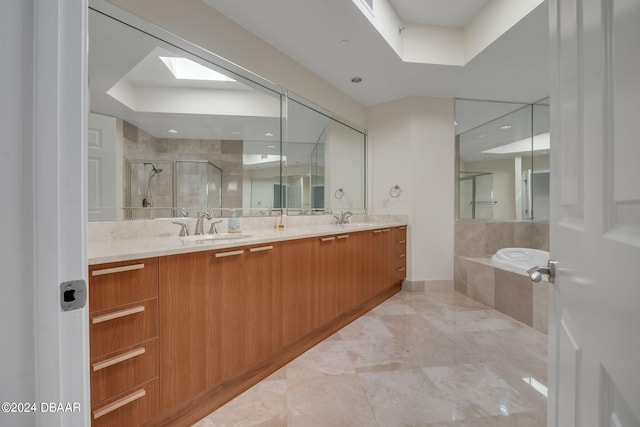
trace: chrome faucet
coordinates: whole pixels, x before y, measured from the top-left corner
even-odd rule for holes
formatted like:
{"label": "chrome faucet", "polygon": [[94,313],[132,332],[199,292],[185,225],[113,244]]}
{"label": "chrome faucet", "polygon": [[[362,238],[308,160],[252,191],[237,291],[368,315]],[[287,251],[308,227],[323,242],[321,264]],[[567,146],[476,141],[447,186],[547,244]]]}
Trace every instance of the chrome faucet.
{"label": "chrome faucet", "polygon": [[210,234],[217,234],[218,232],[216,226],[216,224],[223,222],[223,220],[221,219],[219,220],[213,221],[210,226],[209,233]]}
{"label": "chrome faucet", "polygon": [[189,232],[186,223],[174,221],[172,221],[172,223],[180,226],[181,228],[179,235],[180,236],[189,236]]}
{"label": "chrome faucet", "polygon": [[204,218],[210,220],[212,219],[211,215],[207,212],[202,212],[199,216],[197,220],[195,228],[194,235],[202,235],[204,234],[203,227],[203,222]]}
{"label": "chrome faucet", "polygon": [[340,215],[341,216],[335,215],[334,216],[334,217],[339,225],[349,224],[349,219],[353,214],[349,211],[342,211]]}

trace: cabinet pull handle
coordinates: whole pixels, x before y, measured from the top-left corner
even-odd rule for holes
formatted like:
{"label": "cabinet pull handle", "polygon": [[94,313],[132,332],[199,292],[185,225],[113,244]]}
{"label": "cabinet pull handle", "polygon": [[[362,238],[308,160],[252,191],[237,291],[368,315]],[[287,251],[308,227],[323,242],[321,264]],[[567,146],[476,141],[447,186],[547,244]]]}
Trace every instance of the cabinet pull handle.
{"label": "cabinet pull handle", "polygon": [[329,241],[335,240],[335,237],[327,237],[319,239],[324,242]]}
{"label": "cabinet pull handle", "polygon": [[399,254],[398,256],[399,258],[403,258],[407,255],[403,253],[401,254]]}
{"label": "cabinet pull handle", "polygon": [[233,251],[217,253],[215,255],[216,258],[232,256],[240,255],[244,254],[244,250],[235,250],[237,251]]}
{"label": "cabinet pull handle", "polygon": [[388,229],[383,229],[382,232],[388,232],[391,230],[387,228]]}
{"label": "cabinet pull handle", "polygon": [[102,361],[93,364],[92,368],[94,372],[136,357],[145,353],[146,351],[144,347],[140,347],[133,350]]}
{"label": "cabinet pull handle", "polygon": [[119,318],[131,315],[145,311],[145,306],[140,305],[127,309],[110,313],[103,315],[97,316],[92,318],[92,324],[95,324],[116,319]]}
{"label": "cabinet pull handle", "polygon": [[94,411],[93,414],[93,418],[96,419],[105,415],[117,409],[135,401],[145,396],[146,392],[143,388],[131,394],[113,402],[112,403]]}
{"label": "cabinet pull handle", "polygon": [[345,239],[349,237],[349,235],[341,235],[336,237],[338,238],[336,239]]}
{"label": "cabinet pull handle", "polygon": [[398,272],[402,272],[406,270],[406,268],[404,267],[400,267],[402,268],[398,268],[397,272],[398,270]]}
{"label": "cabinet pull handle", "polygon": [[376,234],[382,233],[382,230],[374,230],[373,233]]}
{"label": "cabinet pull handle", "polygon": [[109,268],[97,270],[92,271],[92,276],[96,276],[116,273],[136,270],[143,269],[145,264],[140,264],[136,264],[124,266]]}
{"label": "cabinet pull handle", "polygon": [[406,240],[402,240],[398,241],[398,244],[402,244],[406,243]]}
{"label": "cabinet pull handle", "polygon": [[254,253],[252,252],[257,252],[271,250],[273,249],[273,246],[265,246],[261,247],[251,248],[250,247],[249,252]]}

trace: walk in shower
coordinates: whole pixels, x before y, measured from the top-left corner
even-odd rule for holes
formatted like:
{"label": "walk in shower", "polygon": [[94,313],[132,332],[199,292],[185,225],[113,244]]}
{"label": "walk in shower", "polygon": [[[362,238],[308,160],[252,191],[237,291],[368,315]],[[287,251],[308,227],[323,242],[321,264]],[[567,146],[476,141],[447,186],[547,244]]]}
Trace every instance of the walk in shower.
{"label": "walk in shower", "polygon": [[487,172],[469,172],[459,171],[459,189],[460,193],[459,214],[459,219],[493,219],[493,205],[498,202],[494,201],[493,186],[493,173]]}
{"label": "walk in shower", "polygon": [[126,204],[128,208],[126,214],[128,219],[149,219],[163,217],[185,217],[196,216],[203,210],[219,209],[222,205],[222,169],[205,160],[133,160],[128,162],[128,177],[125,190]]}

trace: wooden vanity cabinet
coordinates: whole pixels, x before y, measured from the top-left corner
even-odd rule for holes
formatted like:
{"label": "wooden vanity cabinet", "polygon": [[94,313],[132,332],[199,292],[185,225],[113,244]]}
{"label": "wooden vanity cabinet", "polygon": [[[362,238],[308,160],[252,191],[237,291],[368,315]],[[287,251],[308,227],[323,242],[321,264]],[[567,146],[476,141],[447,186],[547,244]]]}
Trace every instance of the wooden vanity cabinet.
{"label": "wooden vanity cabinet", "polygon": [[93,426],[141,425],[158,414],[158,344],[159,340],[158,325],[158,258],[148,258],[139,260],[90,266],[89,271],[90,362],[91,400],[92,408],[91,415]]}
{"label": "wooden vanity cabinet", "polygon": [[270,244],[251,247],[234,248],[227,250],[200,252],[163,257],[160,261],[160,282],[161,318],[160,325],[163,335],[160,347],[162,388],[160,395],[160,404],[163,410],[168,410],[193,398],[199,394],[234,378],[270,355],[277,347],[280,334],[273,325],[279,317],[274,311],[274,295],[278,272],[278,244]]}
{"label": "wooden vanity cabinet", "polygon": [[90,336],[92,366],[100,368],[92,372],[92,398],[94,425],[182,425],[196,421],[399,290],[406,266],[406,227],[391,227],[374,230],[353,232],[219,250],[195,252],[91,267],[90,272],[103,271],[90,278],[90,310],[92,321]]}

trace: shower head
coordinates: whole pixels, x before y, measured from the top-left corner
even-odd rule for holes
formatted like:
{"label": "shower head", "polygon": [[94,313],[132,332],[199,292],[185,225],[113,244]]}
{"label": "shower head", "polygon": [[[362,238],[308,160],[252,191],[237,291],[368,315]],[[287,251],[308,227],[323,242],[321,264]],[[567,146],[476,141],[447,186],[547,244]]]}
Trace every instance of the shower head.
{"label": "shower head", "polygon": [[157,174],[161,173],[164,170],[161,168],[156,168],[154,164],[151,164],[152,167],[152,171]]}

